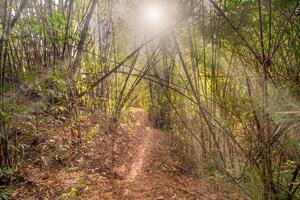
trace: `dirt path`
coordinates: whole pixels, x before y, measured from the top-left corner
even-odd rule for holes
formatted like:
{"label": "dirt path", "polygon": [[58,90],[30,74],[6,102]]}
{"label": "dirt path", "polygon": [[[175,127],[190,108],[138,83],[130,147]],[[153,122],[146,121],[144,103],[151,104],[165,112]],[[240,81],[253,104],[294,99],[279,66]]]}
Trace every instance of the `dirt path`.
{"label": "dirt path", "polygon": [[[239,195],[235,198],[232,194],[227,198],[219,192],[228,193],[216,183],[205,177],[198,177],[191,174],[191,169],[180,162],[177,156],[183,151],[177,151],[176,143],[166,134],[161,131],[151,128],[148,119],[148,115],[143,109],[136,109],[132,120],[120,125],[119,129],[117,134],[107,134],[103,132],[96,134],[92,142],[84,142],[79,151],[77,146],[71,146],[70,141],[72,141],[65,138],[67,135],[64,129],[51,131],[46,138],[44,143],[40,144],[39,154],[27,158],[28,162],[23,165],[22,172],[25,181],[15,191],[12,196],[12,200],[30,200],[69,199],[108,200],[211,200],[220,200],[225,199],[236,200],[240,200]],[[64,153],[58,154],[57,151],[53,151],[53,146],[59,146],[66,147]],[[60,158],[60,160],[53,159],[54,156]]]}
{"label": "dirt path", "polygon": [[149,146],[155,141],[151,141],[153,140],[153,130],[148,127],[145,127],[147,128],[140,130],[144,132],[145,136],[143,140],[138,149],[140,150],[137,153],[136,158],[133,162],[131,166],[131,169],[129,173],[126,178],[127,181],[129,182],[133,182],[138,174],[141,173],[142,168],[146,158],[150,152],[148,151],[151,151],[152,146]]}
{"label": "dirt path", "polygon": [[161,131],[149,127],[148,116],[146,112],[141,109],[137,109],[134,116],[136,123],[134,130],[134,134],[132,137],[132,147],[127,154],[132,155],[126,159],[131,161],[126,165],[127,171],[123,179],[117,182],[117,186],[119,193],[115,199],[143,200],[182,199],[215,199],[215,198],[204,193],[202,191],[206,189],[203,183],[197,178],[184,175],[176,169],[170,156],[167,149],[167,136]]}
{"label": "dirt path", "polygon": [[[132,162],[129,166],[129,171],[125,178],[123,182],[124,186],[123,191],[123,195],[128,198],[135,198],[140,194],[140,190],[144,188],[140,188],[139,181],[139,177],[145,176],[145,166],[148,164],[149,160],[148,158],[151,157],[151,153],[153,153],[153,151],[157,137],[154,136],[158,134],[154,129],[149,127],[148,116],[144,110],[140,109],[136,109],[135,113],[134,118],[136,125],[134,132],[135,140],[137,141],[136,145],[136,149],[134,149]],[[139,194],[135,194],[136,191],[139,191]],[[162,133],[158,133],[162,137]]]}

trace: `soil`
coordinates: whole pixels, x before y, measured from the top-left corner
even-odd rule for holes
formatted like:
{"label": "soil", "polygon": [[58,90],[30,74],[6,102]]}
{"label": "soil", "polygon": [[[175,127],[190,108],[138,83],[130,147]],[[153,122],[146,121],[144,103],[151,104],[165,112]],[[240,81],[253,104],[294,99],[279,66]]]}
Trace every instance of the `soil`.
{"label": "soil", "polygon": [[174,199],[216,199],[216,195],[209,195],[203,192],[203,190],[208,191],[200,179],[192,176],[184,175],[178,171],[178,169],[174,166],[174,162],[169,154],[168,147],[169,143],[168,136],[161,131],[149,127],[148,117],[146,112],[138,108],[135,113],[135,118],[136,124],[134,133],[133,146],[129,155],[133,155],[133,159],[127,158],[132,162],[125,164],[128,170],[123,179],[116,182],[117,194],[115,199],[141,199],[145,200]]}
{"label": "soil", "polygon": [[[188,169],[183,169],[173,157],[170,150],[171,144],[169,137],[166,133],[151,127],[148,118],[148,113],[141,109],[135,109],[131,122],[120,124],[117,134],[108,134],[100,131],[90,140],[85,141],[80,146],[71,144],[67,129],[58,130],[54,130],[47,135],[37,147],[37,152],[23,163],[20,168],[21,175],[25,181],[20,184],[14,192],[12,199],[19,200],[30,200],[79,199],[94,200],[98,199],[135,200],[160,200],[164,199],[169,200],[201,199],[205,200],[220,199],[225,199],[224,192],[218,193],[219,186],[209,184],[204,178],[190,174]],[[84,129],[86,135],[94,128],[98,121],[88,123]],[[65,150],[60,154],[52,149],[57,146]],[[237,197],[235,198],[231,195],[230,199],[241,199]]]}

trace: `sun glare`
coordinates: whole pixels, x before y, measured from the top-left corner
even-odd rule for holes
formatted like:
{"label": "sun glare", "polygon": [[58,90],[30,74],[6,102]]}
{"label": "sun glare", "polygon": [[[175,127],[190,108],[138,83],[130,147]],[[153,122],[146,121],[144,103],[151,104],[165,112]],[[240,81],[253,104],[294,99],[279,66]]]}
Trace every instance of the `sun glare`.
{"label": "sun glare", "polygon": [[155,6],[151,5],[153,6],[147,6],[149,7],[145,8],[144,13],[145,20],[149,23],[157,23],[161,21],[162,19],[162,10],[159,6]]}
{"label": "sun glare", "polygon": [[167,1],[151,0],[144,0],[143,2],[131,8],[131,12],[127,12],[129,17],[127,21],[129,25],[134,36],[138,38],[143,38],[140,40],[145,40],[145,38],[148,38],[163,32],[172,24],[172,14],[175,7],[174,4],[168,3]]}

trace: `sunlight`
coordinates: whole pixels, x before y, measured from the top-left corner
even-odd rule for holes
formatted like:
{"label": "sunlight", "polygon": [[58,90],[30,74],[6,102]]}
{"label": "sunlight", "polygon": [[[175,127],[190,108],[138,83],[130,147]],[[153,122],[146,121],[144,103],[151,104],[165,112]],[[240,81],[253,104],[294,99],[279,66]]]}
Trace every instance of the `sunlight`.
{"label": "sunlight", "polygon": [[147,29],[146,32],[155,32],[160,31],[166,27],[168,23],[168,17],[167,13],[168,13],[167,9],[163,4],[159,3],[155,3],[150,4],[146,4],[142,6],[141,12],[141,26],[143,30]]}
{"label": "sunlight", "polygon": [[159,23],[160,19],[161,21],[163,17],[162,10],[159,6],[155,5],[157,6],[151,5],[153,6],[149,6],[145,8],[144,12],[144,16],[145,20],[149,23]]}
{"label": "sunlight", "polygon": [[175,20],[174,14],[179,6],[175,3],[170,1],[148,0],[140,0],[139,3],[134,4],[127,7],[117,7],[120,9],[119,13],[122,13],[122,18],[126,24],[128,28],[134,44],[139,43],[144,41],[148,38],[152,37],[167,30]]}

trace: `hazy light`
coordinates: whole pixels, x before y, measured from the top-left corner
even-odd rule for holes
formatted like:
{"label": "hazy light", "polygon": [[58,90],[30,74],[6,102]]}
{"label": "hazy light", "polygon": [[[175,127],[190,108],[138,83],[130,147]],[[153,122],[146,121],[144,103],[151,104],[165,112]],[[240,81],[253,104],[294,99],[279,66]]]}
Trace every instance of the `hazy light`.
{"label": "hazy light", "polygon": [[162,9],[158,6],[148,6],[150,7],[146,7],[144,11],[144,15],[145,19],[148,23],[158,23],[162,20],[163,16]]}
{"label": "hazy light", "polygon": [[174,19],[172,16],[174,12],[177,7],[177,4],[169,2],[172,0],[139,0],[140,3],[132,5],[128,9],[124,10],[124,18],[126,21],[130,31],[130,35],[132,35],[133,40],[138,43],[144,41],[148,38],[166,31],[171,24]]}

